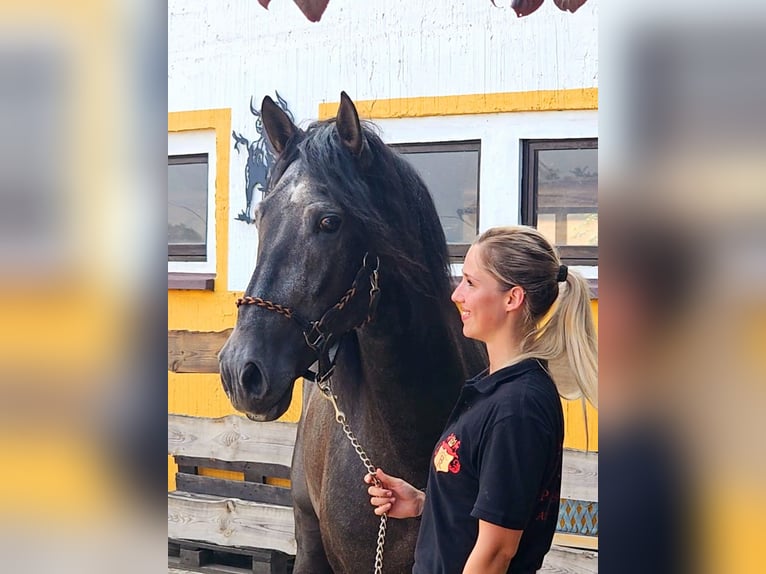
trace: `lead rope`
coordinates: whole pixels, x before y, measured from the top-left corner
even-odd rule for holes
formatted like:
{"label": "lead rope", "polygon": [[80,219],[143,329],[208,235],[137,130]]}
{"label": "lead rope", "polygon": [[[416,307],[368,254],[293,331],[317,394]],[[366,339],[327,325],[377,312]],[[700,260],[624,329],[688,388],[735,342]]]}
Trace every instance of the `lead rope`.
{"label": "lead rope", "polygon": [[[323,397],[330,401],[335,411],[335,419],[341,426],[344,433],[351,443],[356,453],[372,478],[374,485],[378,487],[383,486],[376,475],[376,469],[372,464],[369,458],[355,436],[348,423],[344,412],[340,410],[337,401],[337,397],[332,393],[331,382],[332,368],[322,380],[317,382],[318,387],[321,392]],[[374,574],[382,574],[383,556],[388,516],[385,512],[380,518],[380,522],[378,530],[376,551],[374,569]]]}

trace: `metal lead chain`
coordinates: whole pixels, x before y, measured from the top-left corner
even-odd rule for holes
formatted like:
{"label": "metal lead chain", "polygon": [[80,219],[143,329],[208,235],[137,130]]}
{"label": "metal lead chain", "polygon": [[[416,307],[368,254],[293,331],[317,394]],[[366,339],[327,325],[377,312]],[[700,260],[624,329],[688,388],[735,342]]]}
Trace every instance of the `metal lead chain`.
{"label": "metal lead chain", "polygon": [[[381,486],[380,480],[376,477],[376,469],[372,464],[369,458],[355,436],[348,423],[345,414],[339,408],[337,402],[337,397],[333,394],[330,383],[330,377],[328,377],[318,383],[319,388],[323,396],[330,401],[335,411],[335,419],[340,424],[343,431],[351,443],[356,453],[372,478],[375,486]],[[374,574],[381,574],[383,563],[383,552],[384,548],[388,516],[385,512],[380,518],[380,522],[378,531],[376,552],[374,570]]]}

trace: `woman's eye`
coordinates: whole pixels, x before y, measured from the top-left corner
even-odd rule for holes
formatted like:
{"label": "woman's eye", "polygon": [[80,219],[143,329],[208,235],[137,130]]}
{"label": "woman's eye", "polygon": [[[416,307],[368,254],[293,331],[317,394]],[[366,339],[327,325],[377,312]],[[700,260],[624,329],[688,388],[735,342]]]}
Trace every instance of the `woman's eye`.
{"label": "woman's eye", "polygon": [[328,233],[332,233],[338,230],[340,226],[341,222],[340,217],[333,215],[329,215],[321,218],[319,225],[319,229],[324,232]]}

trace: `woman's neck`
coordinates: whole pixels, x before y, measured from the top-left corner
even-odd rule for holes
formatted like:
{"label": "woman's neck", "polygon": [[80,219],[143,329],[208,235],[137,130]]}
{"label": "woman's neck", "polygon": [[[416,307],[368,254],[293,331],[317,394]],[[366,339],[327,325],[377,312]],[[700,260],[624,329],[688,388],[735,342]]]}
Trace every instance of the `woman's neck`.
{"label": "woman's neck", "polygon": [[513,338],[508,338],[507,335],[500,340],[486,342],[489,359],[489,375],[515,362],[521,354],[521,342]]}

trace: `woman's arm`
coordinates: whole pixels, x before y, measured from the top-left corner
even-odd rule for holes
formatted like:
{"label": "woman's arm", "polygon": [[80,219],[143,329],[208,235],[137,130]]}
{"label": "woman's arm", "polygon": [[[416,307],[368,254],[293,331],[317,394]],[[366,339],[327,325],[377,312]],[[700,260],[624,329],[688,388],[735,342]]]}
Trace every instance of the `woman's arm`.
{"label": "woman's arm", "polygon": [[479,530],[477,540],[463,570],[463,574],[505,574],[513,557],[515,556],[521,536],[523,531],[504,528],[483,520],[479,520]]}

